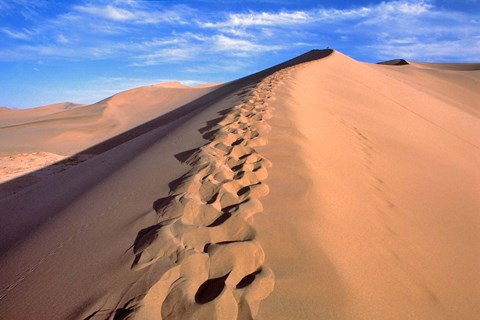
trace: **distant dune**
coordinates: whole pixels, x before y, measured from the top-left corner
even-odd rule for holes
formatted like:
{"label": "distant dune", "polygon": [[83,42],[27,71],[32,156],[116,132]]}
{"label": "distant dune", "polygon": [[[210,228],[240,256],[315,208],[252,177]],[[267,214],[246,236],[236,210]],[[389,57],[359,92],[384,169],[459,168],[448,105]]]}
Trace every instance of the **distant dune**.
{"label": "distant dune", "polygon": [[417,62],[413,63],[416,67],[430,69],[450,70],[467,71],[479,71],[480,69],[480,63],[428,63]]}
{"label": "distant dune", "polygon": [[[149,86],[141,87],[122,92],[99,102],[89,105],[78,105],[70,103],[60,103],[32,109],[15,109],[3,110],[0,125],[1,134],[0,153],[43,151],[48,151],[65,155],[71,155],[75,153],[154,118],[186,103],[212,90],[215,86],[207,86],[200,88],[192,88],[177,82],[167,82]],[[35,139],[31,139],[31,135],[35,135]]]}
{"label": "distant dune", "polygon": [[22,111],[0,110],[0,151],[3,158],[3,177],[22,167],[45,168],[0,184],[1,231],[0,236],[0,313],[2,319],[389,319],[478,319],[480,314],[480,188],[480,64],[436,64],[394,60],[378,64],[359,62],[334,50],[314,50],[289,61],[229,83],[187,87],[175,81],[129,90],[87,106],[62,104]]}
{"label": "distant dune", "polygon": [[83,106],[85,106],[81,104],[77,104],[69,102],[63,102],[39,107],[30,109],[14,109],[6,107],[0,107],[0,126],[5,126],[18,123],[24,123],[32,121],[39,117],[48,115],[66,110],[68,110]]}
{"label": "distant dune", "polygon": [[392,60],[391,60],[380,62],[377,64],[392,65],[407,65],[409,64],[406,60],[402,59],[394,59]]}
{"label": "distant dune", "polygon": [[[220,84],[208,85],[193,88],[177,82],[168,82],[132,89],[118,94],[94,104],[88,105],[83,105],[66,102],[30,109],[0,109],[0,182],[5,181],[35,170],[68,157],[139,125],[182,105],[212,90]],[[19,164],[18,168],[11,168],[9,157],[15,157],[15,161]],[[47,152],[51,155],[48,162],[41,152]],[[2,168],[9,172],[2,172]],[[25,182],[29,183],[31,179]]]}

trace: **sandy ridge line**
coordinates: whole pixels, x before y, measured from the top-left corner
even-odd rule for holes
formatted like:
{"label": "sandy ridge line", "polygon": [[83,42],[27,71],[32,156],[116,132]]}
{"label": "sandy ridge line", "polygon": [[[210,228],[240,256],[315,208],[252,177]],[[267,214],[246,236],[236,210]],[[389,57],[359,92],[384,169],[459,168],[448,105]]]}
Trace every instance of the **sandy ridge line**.
{"label": "sandy ridge line", "polygon": [[156,201],[154,206],[158,216],[158,223],[139,232],[133,250],[136,257],[131,269],[139,270],[152,265],[166,265],[166,271],[158,282],[143,296],[129,301],[122,307],[110,312],[108,319],[122,319],[135,313],[141,318],[151,318],[160,313],[163,319],[251,319],[257,314],[260,302],[270,294],[274,286],[274,276],[270,269],[264,265],[264,252],[255,238],[256,232],[249,223],[251,217],[263,210],[259,198],[268,194],[270,188],[263,182],[268,176],[267,170],[272,164],[254,149],[267,144],[265,136],[271,129],[266,120],[270,119],[273,109],[266,103],[272,96],[273,87],[288,73],[286,68],[265,78],[255,87],[241,91],[242,103],[221,112],[222,118],[215,124],[210,124],[202,130],[203,137],[210,142],[192,152],[185,162],[192,166],[191,170],[171,184],[170,195]]}

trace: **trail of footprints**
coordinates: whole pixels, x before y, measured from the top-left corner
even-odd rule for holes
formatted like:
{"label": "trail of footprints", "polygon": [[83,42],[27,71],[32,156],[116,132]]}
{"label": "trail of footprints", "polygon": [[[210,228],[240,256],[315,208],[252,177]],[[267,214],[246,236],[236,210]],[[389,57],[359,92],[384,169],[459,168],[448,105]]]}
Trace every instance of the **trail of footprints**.
{"label": "trail of footprints", "polygon": [[[167,265],[168,270],[143,299],[143,305],[150,300],[149,294],[155,295],[155,303],[161,304],[161,319],[251,319],[255,317],[261,301],[273,291],[274,277],[270,269],[264,265],[265,255],[260,245],[255,239],[255,231],[248,221],[254,215],[262,211],[262,205],[258,199],[268,194],[270,188],[263,182],[267,177],[267,170],[272,164],[254,149],[267,143],[265,136],[271,128],[266,122],[271,116],[272,109],[268,104],[274,86],[288,71],[283,70],[266,78],[255,87],[243,93],[242,103],[231,108],[218,123],[202,134],[210,142],[201,147],[185,161],[193,168],[175,183],[168,197],[160,199],[153,204],[158,215],[158,223],[140,232],[134,246],[135,259],[132,268],[138,270],[155,263]],[[136,306],[123,308],[123,315],[126,310],[135,311]]]}

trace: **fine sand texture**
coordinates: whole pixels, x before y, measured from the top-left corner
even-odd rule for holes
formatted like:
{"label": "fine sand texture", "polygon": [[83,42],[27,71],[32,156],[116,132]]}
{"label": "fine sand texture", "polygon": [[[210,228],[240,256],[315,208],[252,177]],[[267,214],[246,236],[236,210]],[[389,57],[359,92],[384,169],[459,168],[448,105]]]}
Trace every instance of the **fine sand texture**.
{"label": "fine sand texture", "polygon": [[38,160],[42,165],[61,160],[25,176],[0,184],[0,319],[431,319],[478,319],[480,315],[480,108],[480,69],[478,64],[434,64],[395,60],[382,64],[361,63],[333,50],[313,50],[292,60],[224,85],[187,87],[175,82],[133,89],[89,106],[52,105],[21,115],[5,108],[0,129],[18,142],[0,136],[3,153],[10,160],[8,169]]}
{"label": "fine sand texture", "polygon": [[260,152],[273,163],[267,181],[271,192],[263,200],[264,212],[255,219],[254,225],[266,256],[266,261],[275,275],[275,289],[260,310],[258,319],[478,319],[480,315],[480,184],[480,68],[475,65],[458,66],[458,72],[434,64],[374,65],[358,62],[338,52],[323,59],[299,66],[275,91],[276,99],[270,104],[274,109],[268,143]]}

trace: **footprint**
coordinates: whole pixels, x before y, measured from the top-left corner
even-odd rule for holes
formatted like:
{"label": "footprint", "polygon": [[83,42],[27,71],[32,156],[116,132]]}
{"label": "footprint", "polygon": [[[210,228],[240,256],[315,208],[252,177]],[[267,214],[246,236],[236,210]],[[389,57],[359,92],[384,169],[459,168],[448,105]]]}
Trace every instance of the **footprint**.
{"label": "footprint", "polygon": [[272,164],[258,153],[256,148],[267,144],[266,134],[272,129],[266,121],[272,117],[272,109],[266,101],[272,97],[275,84],[286,74],[282,72],[268,77],[237,94],[242,97],[242,103],[220,112],[221,117],[208,122],[206,128],[199,131],[208,142],[196,150],[189,151],[181,160],[192,167],[190,171],[170,184],[171,189],[169,196],[156,200],[153,207],[158,217],[157,223],[139,232],[133,247],[135,258],[131,268],[137,270],[154,264],[166,269],[162,277],[145,296],[143,303],[158,305],[163,319],[251,319],[257,315],[260,302],[272,292],[274,285],[274,276],[270,269],[264,265],[265,255],[260,245],[255,239],[256,233],[250,222],[252,217],[263,210],[260,198],[268,194],[269,188],[264,182]]}

